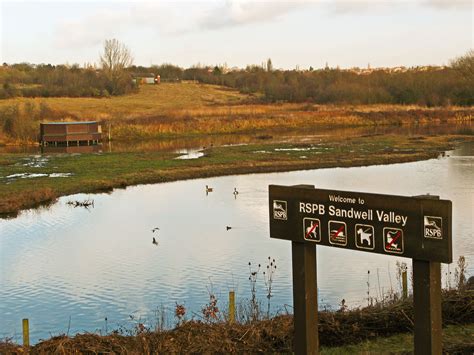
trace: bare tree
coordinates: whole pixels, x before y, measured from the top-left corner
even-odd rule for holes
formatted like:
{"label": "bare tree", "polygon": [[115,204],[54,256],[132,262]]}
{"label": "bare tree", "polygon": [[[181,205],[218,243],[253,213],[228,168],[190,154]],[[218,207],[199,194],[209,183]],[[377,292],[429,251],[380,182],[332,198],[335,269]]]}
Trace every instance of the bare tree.
{"label": "bare tree", "polygon": [[463,77],[472,83],[474,83],[474,51],[472,48],[464,55],[457,58],[451,61],[451,67],[460,72]]}
{"label": "bare tree", "polygon": [[100,62],[104,73],[111,85],[111,93],[116,94],[121,92],[120,86],[129,76],[126,72],[126,68],[130,67],[133,62],[133,58],[130,49],[116,39],[112,39],[104,41],[104,51],[100,56]]}

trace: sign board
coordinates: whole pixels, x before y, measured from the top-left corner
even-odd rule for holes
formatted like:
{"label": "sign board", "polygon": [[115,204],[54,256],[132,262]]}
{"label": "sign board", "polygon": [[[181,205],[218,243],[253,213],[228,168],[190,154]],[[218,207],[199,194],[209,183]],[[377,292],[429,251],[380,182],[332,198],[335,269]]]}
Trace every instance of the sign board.
{"label": "sign board", "polygon": [[452,203],[448,200],[433,199],[429,196],[411,197],[319,189],[302,186],[291,187],[287,186],[269,185],[270,237],[298,242],[309,243],[382,254],[413,258],[413,259],[446,263],[452,263],[452,244],[451,227]]}

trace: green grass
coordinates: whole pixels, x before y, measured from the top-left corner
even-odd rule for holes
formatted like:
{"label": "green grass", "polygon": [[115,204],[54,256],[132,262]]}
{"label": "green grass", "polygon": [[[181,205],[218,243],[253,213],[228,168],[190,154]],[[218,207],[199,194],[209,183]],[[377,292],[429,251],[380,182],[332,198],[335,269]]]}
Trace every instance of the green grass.
{"label": "green grass", "polygon": [[[394,136],[365,137],[347,138],[342,142],[334,137],[308,144],[275,143],[273,142],[234,146],[208,148],[204,152],[206,156],[193,160],[178,160],[174,159],[178,154],[160,151],[75,154],[60,154],[42,155],[48,159],[44,166],[38,167],[24,166],[33,156],[22,154],[3,154],[0,160],[0,213],[13,214],[22,209],[34,206],[41,200],[41,195],[31,199],[32,194],[40,194],[44,192],[44,200],[49,201],[52,197],[84,192],[110,191],[111,189],[144,183],[154,183],[192,178],[236,174],[348,166],[358,166],[419,160],[433,157],[452,146],[451,136],[430,137],[420,141],[411,141],[408,137]],[[22,173],[71,173],[71,177],[43,177],[11,180],[4,177]]]}
{"label": "green grass", "polygon": [[[379,338],[358,344],[327,348],[328,347],[322,347],[319,352],[324,355],[355,354],[404,354],[413,352],[413,334],[398,334],[393,336],[385,338]],[[474,324],[467,324],[469,325],[447,326],[443,331],[443,348],[446,350],[469,346],[472,348],[474,347]]]}

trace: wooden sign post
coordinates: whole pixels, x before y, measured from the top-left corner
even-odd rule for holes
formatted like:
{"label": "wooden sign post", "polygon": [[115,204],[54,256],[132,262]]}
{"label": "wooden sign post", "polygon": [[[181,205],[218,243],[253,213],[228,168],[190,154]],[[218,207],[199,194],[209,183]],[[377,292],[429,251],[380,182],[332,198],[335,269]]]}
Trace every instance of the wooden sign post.
{"label": "wooden sign post", "polygon": [[292,240],[294,317],[294,349],[296,354],[317,354],[319,346],[318,335],[317,300],[316,245],[321,245],[409,258],[413,258],[415,326],[414,330],[415,354],[441,354],[441,282],[440,263],[452,263],[452,243],[451,230],[452,202],[432,196],[423,196],[411,197],[316,189],[312,185],[286,186],[269,185],[270,238]]}
{"label": "wooden sign post", "polygon": [[299,319],[299,322],[294,321],[294,341],[295,347],[294,349],[296,354],[314,354],[319,345],[318,334],[318,315],[316,271],[316,246],[309,244],[296,242],[292,242],[292,256],[294,315],[295,319]]}

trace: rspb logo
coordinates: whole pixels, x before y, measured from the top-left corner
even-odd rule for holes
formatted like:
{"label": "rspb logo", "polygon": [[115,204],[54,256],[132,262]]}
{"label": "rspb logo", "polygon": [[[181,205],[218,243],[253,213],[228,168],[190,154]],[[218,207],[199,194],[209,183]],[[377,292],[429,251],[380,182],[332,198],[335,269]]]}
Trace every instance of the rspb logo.
{"label": "rspb logo", "polygon": [[442,231],[442,217],[424,216],[424,237],[426,238],[441,239],[443,238]]}
{"label": "rspb logo", "polygon": [[283,220],[287,220],[287,201],[275,200],[273,202],[273,218],[276,219]]}

